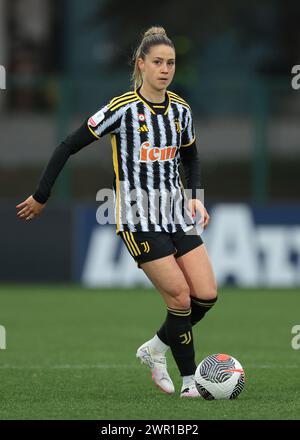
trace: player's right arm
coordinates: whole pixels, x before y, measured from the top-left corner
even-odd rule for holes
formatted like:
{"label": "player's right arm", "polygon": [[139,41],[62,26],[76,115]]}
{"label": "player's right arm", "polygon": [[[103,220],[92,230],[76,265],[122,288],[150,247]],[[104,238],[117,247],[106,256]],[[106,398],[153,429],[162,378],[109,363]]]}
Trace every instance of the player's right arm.
{"label": "player's right arm", "polygon": [[50,196],[52,188],[57,178],[70,156],[74,154],[97,139],[91,132],[88,127],[87,120],[80,128],[66,138],[54,151],[42,175],[38,186],[34,194],[28,197],[27,199],[16,206],[18,210],[17,215],[20,219],[30,220],[39,215],[44,208],[47,201]]}
{"label": "player's right arm", "polygon": [[50,196],[52,188],[57,178],[70,156],[76,153],[86,146],[90,144],[106,134],[115,132],[119,127],[122,114],[121,109],[117,111],[110,109],[111,105],[105,106],[94,115],[84,122],[80,128],[66,138],[54,151],[42,175],[38,186],[35,192],[25,200],[16,206],[17,210],[17,216],[21,219],[30,220],[39,215],[44,208],[47,201]]}

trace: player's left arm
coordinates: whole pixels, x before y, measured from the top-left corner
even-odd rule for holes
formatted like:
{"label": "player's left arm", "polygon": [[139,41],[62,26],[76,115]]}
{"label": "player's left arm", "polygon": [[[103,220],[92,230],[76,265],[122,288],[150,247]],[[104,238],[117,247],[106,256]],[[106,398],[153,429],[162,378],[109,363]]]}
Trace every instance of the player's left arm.
{"label": "player's left arm", "polygon": [[192,217],[196,217],[198,211],[201,216],[199,223],[203,230],[208,225],[210,217],[206,209],[203,204],[197,196],[197,190],[201,189],[200,161],[197,148],[192,112],[189,107],[184,122],[184,129],[182,133],[180,153],[182,165],[183,165],[187,186],[187,187],[192,193],[188,206],[191,212]]}
{"label": "player's left arm", "polygon": [[210,217],[206,209],[203,204],[197,196],[197,190],[199,191],[201,189],[201,185],[200,162],[195,140],[190,146],[180,148],[180,152],[181,162],[183,166],[185,177],[187,189],[191,192],[191,198],[189,199],[188,206],[191,212],[193,218],[197,216],[197,211],[200,213],[201,217],[199,224],[204,230],[209,223]]}

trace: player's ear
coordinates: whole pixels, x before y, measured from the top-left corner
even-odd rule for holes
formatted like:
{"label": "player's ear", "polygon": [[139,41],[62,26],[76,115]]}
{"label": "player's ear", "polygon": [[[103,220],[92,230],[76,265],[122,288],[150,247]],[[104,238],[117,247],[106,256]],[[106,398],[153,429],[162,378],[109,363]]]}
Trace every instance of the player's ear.
{"label": "player's ear", "polygon": [[141,73],[144,73],[144,68],[145,64],[143,59],[142,58],[138,58],[137,61],[137,65]]}

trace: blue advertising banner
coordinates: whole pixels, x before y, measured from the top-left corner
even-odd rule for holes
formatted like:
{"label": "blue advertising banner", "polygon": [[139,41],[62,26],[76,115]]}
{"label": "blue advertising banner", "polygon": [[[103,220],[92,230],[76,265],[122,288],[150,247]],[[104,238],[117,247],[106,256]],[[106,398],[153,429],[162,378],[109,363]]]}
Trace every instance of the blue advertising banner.
{"label": "blue advertising banner", "polygon": [[[210,256],[219,286],[226,285],[232,285],[250,287],[291,287],[300,286],[300,206],[281,205],[261,206],[252,207],[245,204],[216,204],[209,209],[211,220],[209,226],[202,236]],[[74,218],[73,243],[73,275],[76,280],[81,282],[85,285],[93,287],[132,286],[138,285],[149,286],[150,282],[137,266],[120,239],[116,234],[114,226],[110,225],[99,226],[96,222],[96,208],[89,206],[80,206],[75,209]]]}

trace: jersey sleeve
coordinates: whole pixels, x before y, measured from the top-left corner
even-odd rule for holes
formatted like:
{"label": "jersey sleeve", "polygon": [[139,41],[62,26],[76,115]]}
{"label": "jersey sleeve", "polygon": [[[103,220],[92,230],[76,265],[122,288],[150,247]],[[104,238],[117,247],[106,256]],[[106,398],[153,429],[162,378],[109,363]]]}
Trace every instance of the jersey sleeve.
{"label": "jersey sleeve", "polygon": [[181,143],[181,147],[187,147],[192,145],[195,141],[196,140],[195,135],[193,120],[192,113],[190,109],[188,109],[186,116],[185,122],[185,126],[182,133]]}
{"label": "jersey sleeve", "polygon": [[107,104],[99,110],[93,115],[88,119],[87,124],[90,131],[97,139],[106,135],[107,134],[116,134],[120,127],[122,116],[124,112],[124,108],[112,109],[110,104]]}

